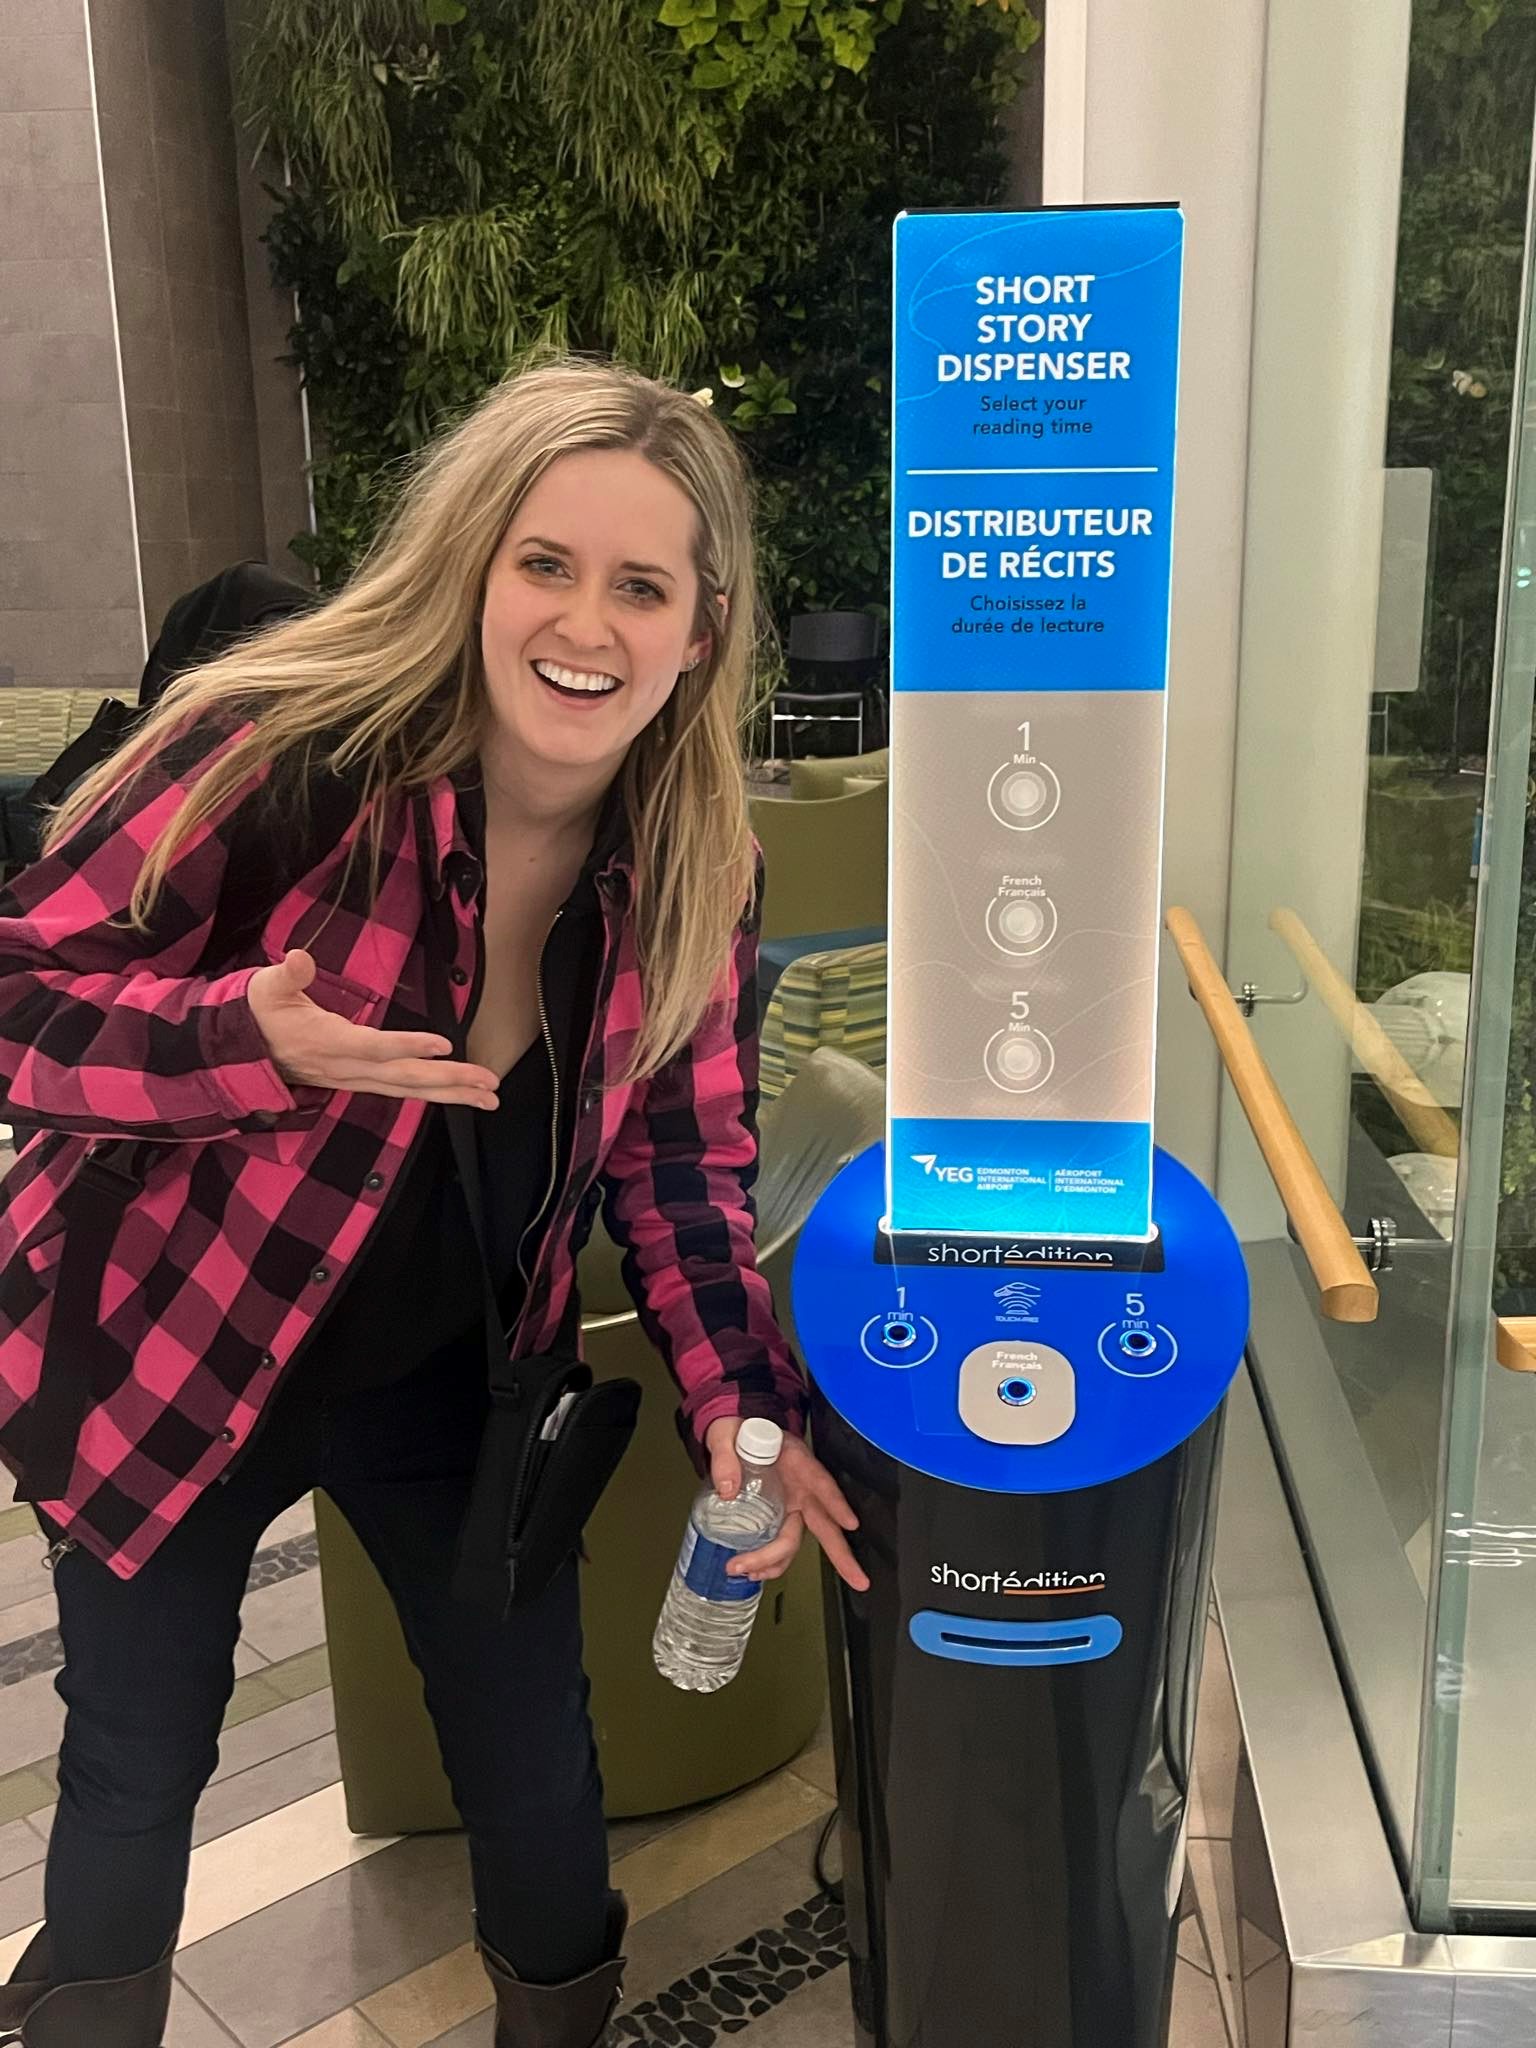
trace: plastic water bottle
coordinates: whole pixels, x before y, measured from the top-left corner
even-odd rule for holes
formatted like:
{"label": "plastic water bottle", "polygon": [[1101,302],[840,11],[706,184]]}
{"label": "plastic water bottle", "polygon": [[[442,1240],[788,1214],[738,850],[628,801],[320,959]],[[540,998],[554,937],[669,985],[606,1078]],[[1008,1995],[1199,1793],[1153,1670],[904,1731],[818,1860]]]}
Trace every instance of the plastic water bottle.
{"label": "plastic water bottle", "polygon": [[658,1671],[681,1690],[712,1694],[727,1685],[740,1669],[761,1596],[761,1585],[743,1577],[727,1577],[726,1567],[737,1556],[763,1548],[778,1534],[787,1512],[777,1466],[784,1432],[773,1422],[752,1418],[741,1424],[735,1445],[743,1466],[743,1488],[736,1500],[724,1501],[708,1485],[697,1495],[672,1580],[656,1626],[652,1650]]}

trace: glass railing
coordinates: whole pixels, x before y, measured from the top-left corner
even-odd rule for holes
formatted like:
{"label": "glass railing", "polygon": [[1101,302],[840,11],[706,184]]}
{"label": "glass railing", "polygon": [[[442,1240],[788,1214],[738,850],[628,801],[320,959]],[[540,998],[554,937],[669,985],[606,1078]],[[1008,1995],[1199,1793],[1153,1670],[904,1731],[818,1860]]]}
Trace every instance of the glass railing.
{"label": "glass railing", "polygon": [[1536,48],[1525,9],[1415,0],[1411,9],[1356,10],[1327,63],[1287,42],[1286,15],[1272,16],[1259,232],[1233,878],[1224,967],[1299,1135],[1378,1292],[1372,1318],[1333,1319],[1236,1102],[1223,1111],[1220,1190],[1247,1243],[1254,1282],[1253,1356],[1257,1381],[1419,1924],[1536,1929],[1536,1782],[1523,1757],[1536,1714],[1536,1261],[1536,843],[1531,824],[1531,713],[1536,654],[1536,409],[1525,340]]}

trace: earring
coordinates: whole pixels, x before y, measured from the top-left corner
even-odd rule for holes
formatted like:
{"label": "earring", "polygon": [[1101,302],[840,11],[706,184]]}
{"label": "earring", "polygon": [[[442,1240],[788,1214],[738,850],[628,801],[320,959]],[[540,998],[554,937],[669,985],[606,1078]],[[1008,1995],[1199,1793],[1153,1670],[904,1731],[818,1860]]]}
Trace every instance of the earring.
{"label": "earring", "polygon": [[699,665],[699,657],[684,663],[681,672],[685,674],[690,673]]}

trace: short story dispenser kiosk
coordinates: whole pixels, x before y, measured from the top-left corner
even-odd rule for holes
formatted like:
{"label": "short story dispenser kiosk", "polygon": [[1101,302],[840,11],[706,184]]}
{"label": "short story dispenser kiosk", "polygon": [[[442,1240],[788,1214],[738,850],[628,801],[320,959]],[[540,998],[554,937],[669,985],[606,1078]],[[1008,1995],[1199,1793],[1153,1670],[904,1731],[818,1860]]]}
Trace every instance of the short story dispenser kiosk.
{"label": "short story dispenser kiosk", "polygon": [[1152,1144],[1153,1061],[1181,248],[1176,208],[905,215],[896,223],[893,523],[891,957],[887,1140],[841,1173],[808,1222],[794,1273],[795,1325],[814,1381],[816,1445],[858,1510],[870,1593],[841,1592],[831,1620],[853,1999],[862,2048],[1160,2048],[1167,2032],[1222,1403],[1247,1333],[1246,1272],[1231,1229],[1196,1178]]}

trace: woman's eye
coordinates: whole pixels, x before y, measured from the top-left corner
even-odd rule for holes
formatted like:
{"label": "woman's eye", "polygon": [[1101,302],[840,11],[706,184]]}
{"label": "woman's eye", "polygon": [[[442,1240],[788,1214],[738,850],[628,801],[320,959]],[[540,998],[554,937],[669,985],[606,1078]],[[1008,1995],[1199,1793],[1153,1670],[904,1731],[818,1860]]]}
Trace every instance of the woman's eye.
{"label": "woman's eye", "polygon": [[522,566],[526,569],[541,573],[546,570],[560,571],[563,565],[553,558],[547,557],[532,557],[525,559]]}
{"label": "woman's eye", "polygon": [[627,588],[632,592],[648,599],[660,600],[664,594],[653,584],[639,579],[635,579],[628,583]]}

